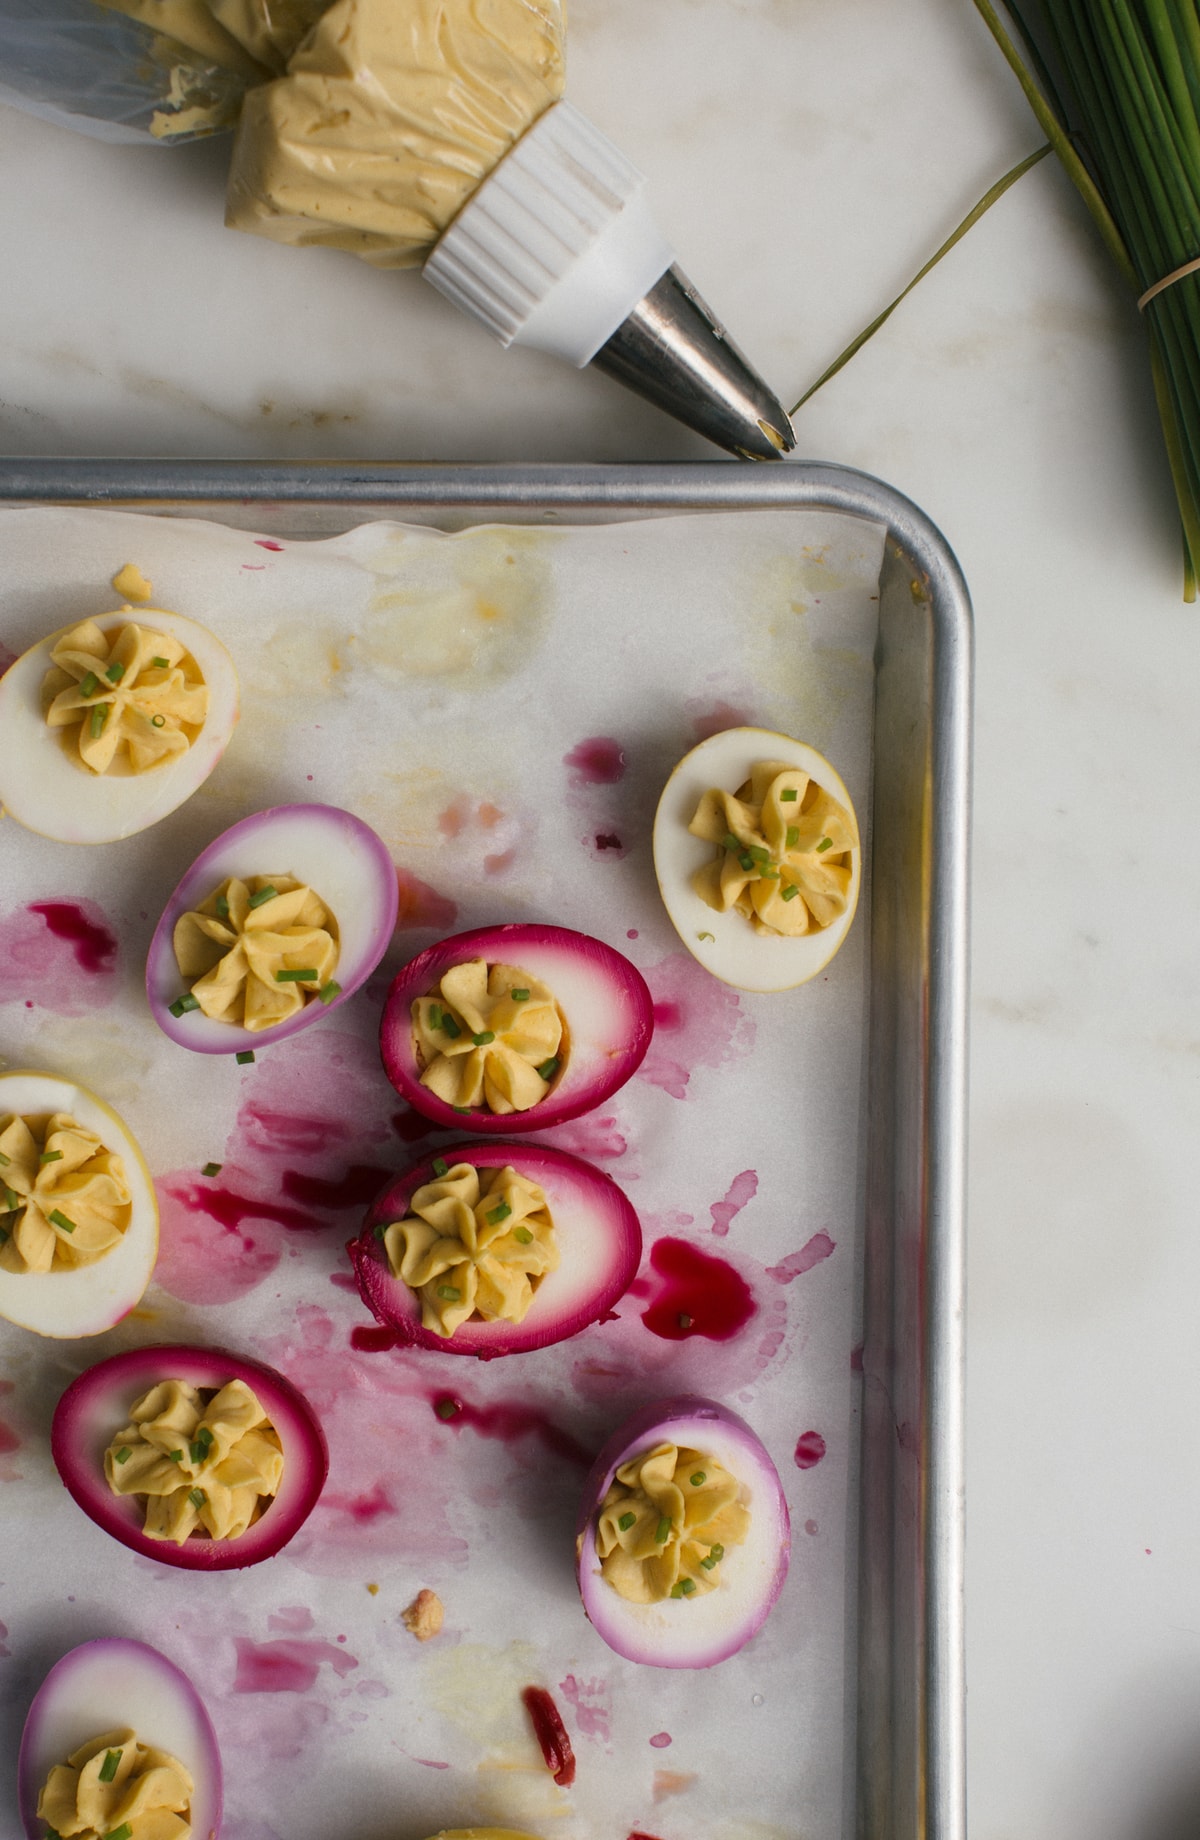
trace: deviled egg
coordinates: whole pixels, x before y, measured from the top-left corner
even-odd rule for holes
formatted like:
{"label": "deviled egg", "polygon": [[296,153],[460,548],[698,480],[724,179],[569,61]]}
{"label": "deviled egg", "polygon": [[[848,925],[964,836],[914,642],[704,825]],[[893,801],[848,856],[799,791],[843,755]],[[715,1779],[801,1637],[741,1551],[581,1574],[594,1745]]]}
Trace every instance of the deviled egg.
{"label": "deviled egg", "polygon": [[758,728],[740,727],[712,735],[687,754],[671,774],[658,805],[653,834],[655,871],[666,910],[686,949],[719,980],[750,991],[780,991],[810,980],[828,964],[845,939],[856,911],[861,879],[861,845],[853,806],[841,777],[819,752],[794,738]]}
{"label": "deviled egg", "polygon": [[0,1074],[0,1316],[47,1337],[72,1338],[98,1334],[112,1327],[139,1302],[154,1270],[158,1248],[158,1207],[153,1183],[136,1140],[118,1114],[93,1094],[73,1082],[47,1073],[16,1070]]}
{"label": "deviled egg", "polygon": [[189,1833],[197,1840],[218,1840],[222,1814],[222,1772],[216,1736],[207,1713],[191,1682],[171,1661],[147,1644],[123,1638],[101,1638],[76,1647],[53,1666],[33,1700],[25,1724],[18,1760],[18,1802],[26,1840],[43,1840],[49,1831],[79,1835],[128,1832],[137,1812],[156,1820],[155,1835]]}
{"label": "deviled egg", "polygon": [[[281,1374],[259,1362],[224,1350],[175,1345],[144,1348],[113,1356],[77,1377],[60,1399],[52,1423],[51,1453],[66,1488],[97,1526],[139,1554],[180,1568],[209,1571],[243,1568],[274,1555],[294,1536],[318,1500],[329,1468],[323,1429],[307,1401]],[[246,1513],[246,1495],[257,1497]]]}
{"label": "deviled egg", "polygon": [[642,1241],[639,1220],[627,1197],[609,1177],[580,1158],[541,1144],[505,1144],[489,1140],[452,1146],[439,1155],[422,1160],[387,1185],[368,1212],[361,1235],[348,1246],[360,1292],[377,1319],[393,1329],[403,1345],[487,1358],[530,1350],[563,1340],[604,1316],[622,1296],[638,1270]]}
{"label": "deviled egg", "polygon": [[193,794],[216,767],[238,719],[238,685],[233,662],[224,645],[199,623],[163,609],[128,607],[54,631],[25,652],[0,679],[0,805],[23,826],[60,842],[104,844],[135,834],[166,816]]}
{"label": "deviled egg", "polygon": [[650,1666],[703,1668],[715,1665],[737,1652],[761,1627],[782,1590],[789,1564],[790,1519],[777,1470],[760,1440],[742,1419],[714,1401],[687,1396],[649,1405],[632,1416],[604,1445],[583,1487],[576,1539],[577,1577],[586,1615],[609,1646],[626,1658]]}
{"label": "deviled egg", "polygon": [[646,1053],[653,1031],[653,1003],[642,975],[616,950],[589,935],[550,925],[505,924],[455,935],[419,954],[395,977],[380,1028],[384,1067],[395,1088],[418,1112],[447,1129],[469,1114],[471,1130],[507,1134],[547,1129],[601,1105],[633,1075]]}
{"label": "deviled egg", "polygon": [[221,835],[196,859],[172,895],[156,929],[147,960],[146,993],[157,1025],[179,1045],[206,1054],[247,1053],[307,1026],[354,993],[374,971],[390,942],[398,910],[399,884],[387,848],[373,830],[346,810],[319,804],[295,804],[255,812]]}

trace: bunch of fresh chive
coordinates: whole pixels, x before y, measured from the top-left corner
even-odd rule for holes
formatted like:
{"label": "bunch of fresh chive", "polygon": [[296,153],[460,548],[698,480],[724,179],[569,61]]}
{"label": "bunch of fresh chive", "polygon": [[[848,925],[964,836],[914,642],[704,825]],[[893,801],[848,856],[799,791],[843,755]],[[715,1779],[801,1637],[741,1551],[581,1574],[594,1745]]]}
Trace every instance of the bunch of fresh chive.
{"label": "bunch of fresh chive", "polygon": [[1033,0],[1033,5],[1006,5],[1016,33],[1009,33],[991,0],[974,1],[1013,69],[1048,140],[1083,197],[1110,251],[1139,299],[1149,329],[1153,381],[1183,526],[1186,598],[1193,601],[1200,564],[1200,269],[1176,273],[1200,259],[1200,17],[1194,0]]}

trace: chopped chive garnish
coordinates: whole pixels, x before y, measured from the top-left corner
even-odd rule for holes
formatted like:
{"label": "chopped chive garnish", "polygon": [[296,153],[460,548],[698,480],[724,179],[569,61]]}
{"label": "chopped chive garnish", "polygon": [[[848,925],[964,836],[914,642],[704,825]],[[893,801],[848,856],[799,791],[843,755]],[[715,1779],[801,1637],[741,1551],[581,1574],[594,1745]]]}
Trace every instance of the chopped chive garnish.
{"label": "chopped chive garnish", "polygon": [[693,1318],[689,1314],[680,1312],[677,1319],[679,1327],[683,1330],[690,1330],[693,1325]]}
{"label": "chopped chive garnish", "polygon": [[760,869],[760,879],[780,879],[781,872],[778,868],[770,867],[764,867]]}
{"label": "chopped chive garnish", "polygon": [[115,685],[120,683],[124,676],[126,668],[124,664],[118,660],[114,660],[106,669],[105,676],[108,681]]}
{"label": "chopped chive garnish", "polygon": [[89,721],[91,739],[98,739],[102,733],[106,722],[110,705],[101,703],[92,706]]}
{"label": "chopped chive garnish", "polygon": [[115,1454],[115,1461],[119,1464],[123,1464],[127,1461],[131,1454],[131,1448],[127,1446],[122,1446]]}
{"label": "chopped chive garnish", "polygon": [[80,693],[86,697],[91,697],[99,687],[99,679],[94,672],[88,671],[80,682]]}
{"label": "chopped chive garnish", "polygon": [[47,1826],[45,1836],[45,1840],[62,1840],[62,1836],[56,1830],[51,1827]]}
{"label": "chopped chive garnish", "polygon": [[710,1571],[715,1568],[718,1562],[711,1553],[707,1557],[700,1561],[702,1568]]}
{"label": "chopped chive garnish", "polygon": [[202,1174],[206,1177],[214,1177],[221,1172],[223,1165],[215,1162],[209,1162],[202,1168]]}
{"label": "chopped chive garnish", "polygon": [[723,842],[723,847],[728,850],[738,852],[742,850],[743,846],[740,840],[731,832],[727,832],[724,837]]}
{"label": "chopped chive garnish", "polygon": [[342,986],[335,980],[328,980],[317,992],[318,1000],[324,1005],[329,1006],[342,992]]}
{"label": "chopped chive garnish", "polygon": [[800,835],[798,826],[788,826],[786,830],[786,836],[785,847],[789,849],[794,848],[798,845]]}
{"label": "chopped chive garnish", "polygon": [[797,897],[799,890],[795,884],[790,884],[781,890],[781,898],[785,901],[789,901]]}
{"label": "chopped chive garnish", "polygon": [[715,942],[715,935],[707,931],[702,931],[696,936],[699,941]]}
{"label": "chopped chive garnish", "polygon": [[385,1238],[387,1230],[388,1223],[379,1222],[374,1226],[374,1234],[376,1239],[382,1242]]}
{"label": "chopped chive garnish", "polygon": [[155,714],[151,719],[152,725],[158,728],[164,727],[166,719],[162,714]]}
{"label": "chopped chive garnish", "polygon": [[823,853],[832,847],[832,839],[824,836],[819,842],[817,846],[817,853]]}
{"label": "chopped chive garnish", "polygon": [[184,1453],[181,1448],[170,1452],[166,1453],[170,1461],[180,1463],[182,1462]]}
{"label": "chopped chive garnish", "polygon": [[275,971],[275,981],[283,983],[292,982],[314,982],[320,977],[316,968],[286,968]]}
{"label": "chopped chive garnish", "polygon": [[164,657],[158,656],[154,656],[151,661],[153,667],[164,669],[170,669],[169,660]]}
{"label": "chopped chive garnish", "polygon": [[619,1531],[628,1531],[636,1523],[636,1513],[628,1511],[619,1517],[618,1524]]}
{"label": "chopped chive garnish", "polygon": [[747,847],[747,854],[755,861],[761,863],[766,863],[770,861],[770,854],[768,850],[760,846],[755,846],[751,845]]}
{"label": "chopped chive garnish", "polygon": [[457,1040],[462,1032],[460,1026],[450,1014],[446,1013],[443,1018],[441,1026],[443,1032],[453,1040]]}
{"label": "chopped chive garnish", "polygon": [[169,1012],[178,1019],[184,1014],[198,1010],[200,1006],[199,1000],[190,992],[184,992],[169,1008]]}
{"label": "chopped chive garnish", "polygon": [[663,1543],[670,1537],[672,1523],[669,1516],[661,1516],[658,1522],[655,1535],[656,1543]]}
{"label": "chopped chive garnish", "polygon": [[440,1178],[445,1177],[448,1173],[448,1165],[444,1159],[440,1157],[436,1157],[433,1161],[432,1166],[435,1176]]}
{"label": "chopped chive garnish", "polygon": [[204,1505],[206,1500],[206,1496],[204,1491],[198,1488],[194,1488],[189,1493],[188,1499],[193,1506],[198,1509]]}
{"label": "chopped chive garnish", "polygon": [[48,1216],[51,1223],[68,1233],[74,1233],[77,1224],[73,1222],[60,1211],[55,1209]]}
{"label": "chopped chive garnish", "polygon": [[197,1441],[201,1443],[206,1450],[211,1447],[215,1440],[212,1432],[206,1425],[201,1425],[197,1431]]}
{"label": "chopped chive garnish", "polygon": [[678,1600],[683,1598],[683,1594],[682,1582],[678,1582],[670,1589],[670,1598]]}
{"label": "chopped chive garnish", "polygon": [[451,1107],[455,1112],[462,1115],[469,1115],[471,1107],[465,1106],[456,1106]]}
{"label": "chopped chive garnish", "polygon": [[492,1031],[482,1031],[484,1032],[472,1033],[472,1040],[475,1045],[480,1047],[491,1044],[495,1039],[495,1033]]}
{"label": "chopped chive garnish", "polygon": [[254,1062],[255,1058],[254,1050],[244,1050],[238,1052],[235,1056],[236,1063],[240,1065],[245,1065]]}
{"label": "chopped chive garnish", "polygon": [[784,789],[780,794],[780,798],[782,802],[792,802],[796,801],[798,797],[798,793],[796,789]]}
{"label": "chopped chive garnish", "polygon": [[701,1487],[706,1480],[706,1472],[702,1471],[697,1471],[689,1478],[691,1486],[696,1487]]}
{"label": "chopped chive garnish", "polygon": [[442,1011],[440,1005],[436,1003],[431,1003],[429,1013],[429,1025],[432,1030],[440,1030],[442,1026]]}
{"label": "chopped chive garnish", "polygon": [[719,1562],[724,1556],[724,1548],[722,1543],[715,1543],[710,1547],[709,1556],[714,1562]]}
{"label": "chopped chive garnish", "polygon": [[448,1420],[458,1415],[460,1407],[457,1401],[447,1398],[436,1401],[435,1408],[436,1415],[443,1420]]}
{"label": "chopped chive garnish", "polygon": [[11,1163],[11,1158],[0,1152],[0,1167],[8,1167]]}
{"label": "chopped chive garnish", "polygon": [[253,909],[258,907],[270,900],[277,897],[277,891],[273,885],[269,885],[248,897],[248,906]]}
{"label": "chopped chive garnish", "polygon": [[456,1302],[461,1301],[461,1290],[455,1287],[447,1285],[442,1285],[437,1288],[438,1297],[447,1301]]}
{"label": "chopped chive garnish", "polygon": [[513,1001],[522,1002],[529,1000],[531,994],[529,989],[523,988],[513,988],[509,994]]}
{"label": "chopped chive garnish", "polygon": [[754,861],[747,852],[743,851],[738,857],[739,866],[745,871],[750,872],[755,866]]}
{"label": "chopped chive garnish", "polygon": [[0,1227],[0,1243],[7,1243],[11,1236],[10,1230],[6,1227]]}
{"label": "chopped chive garnish", "polygon": [[57,1160],[62,1160],[63,1153],[60,1151],[43,1151],[39,1156],[39,1161],[42,1165]]}
{"label": "chopped chive garnish", "polygon": [[205,1445],[198,1440],[190,1443],[189,1450],[190,1460],[194,1466],[203,1463],[207,1454]]}
{"label": "chopped chive garnish", "polygon": [[17,1209],[20,1205],[20,1198],[14,1190],[5,1185],[3,1190],[6,1204],[9,1211]]}
{"label": "chopped chive garnish", "polygon": [[132,1840],[133,1830],[129,1822],[123,1822],[118,1828],[111,1830],[103,1836],[101,1840]]}
{"label": "chopped chive garnish", "polygon": [[694,1593],[696,1589],[695,1581],[688,1576],[679,1582],[679,1589],[682,1596],[687,1597]]}
{"label": "chopped chive garnish", "polygon": [[550,1057],[535,1069],[540,1077],[547,1081],[551,1080],[558,1070],[559,1062],[557,1058]]}
{"label": "chopped chive garnish", "polygon": [[532,1243],[534,1236],[532,1232],[526,1227],[520,1226],[514,1229],[514,1236],[518,1243],[526,1245]]}
{"label": "chopped chive garnish", "polygon": [[114,1779],[123,1754],[123,1749],[109,1749],[106,1753],[104,1761],[99,1772],[98,1780],[102,1783],[111,1783]]}
{"label": "chopped chive garnish", "polygon": [[230,907],[228,899],[225,895],[218,896],[215,904],[217,916],[221,918],[228,918],[230,914]]}
{"label": "chopped chive garnish", "polygon": [[488,1212],[486,1217],[490,1224],[499,1224],[510,1216],[512,1212],[512,1208],[507,1202],[501,1201],[495,1209]]}

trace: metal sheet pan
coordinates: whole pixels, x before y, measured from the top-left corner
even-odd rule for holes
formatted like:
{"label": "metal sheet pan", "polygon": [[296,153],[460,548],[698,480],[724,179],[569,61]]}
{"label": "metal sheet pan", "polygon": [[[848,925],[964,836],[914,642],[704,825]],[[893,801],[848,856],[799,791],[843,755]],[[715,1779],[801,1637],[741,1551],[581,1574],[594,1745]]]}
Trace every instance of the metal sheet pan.
{"label": "metal sheet pan", "polygon": [[858,1599],[848,1645],[857,1655],[856,1733],[846,1829],[871,1840],[962,1840],[965,1834],[963,1598],[963,1327],[968,875],[972,641],[969,597],[954,555],[925,515],[889,486],[853,470],[804,462],[760,469],[739,465],[446,467],[274,464],[205,461],[0,459],[0,504],[85,503],[216,519],[296,535],[324,535],[377,516],[456,527],[476,521],[604,520],[662,513],[816,506],[882,520],[889,530],[881,588],[876,691],[868,1131],[864,1203],[865,1281]]}

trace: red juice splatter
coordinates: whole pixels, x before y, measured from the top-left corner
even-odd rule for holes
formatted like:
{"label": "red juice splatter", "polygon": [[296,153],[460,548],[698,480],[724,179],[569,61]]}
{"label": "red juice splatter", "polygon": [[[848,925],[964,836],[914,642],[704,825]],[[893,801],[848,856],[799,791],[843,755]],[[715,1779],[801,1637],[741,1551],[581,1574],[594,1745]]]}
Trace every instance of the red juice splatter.
{"label": "red juice splatter", "polygon": [[284,547],[280,542],[270,539],[254,539],[256,546],[264,548],[266,550],[274,552],[282,552]]}
{"label": "red juice splatter", "polygon": [[671,1735],[664,1730],[652,1736],[649,1740],[649,1744],[655,1748],[660,1749],[669,1747],[673,1741]]}
{"label": "red juice splatter", "polygon": [[460,1394],[442,1391],[429,1396],[435,1415],[455,1431],[468,1425],[481,1436],[509,1443],[531,1435],[537,1437],[550,1451],[586,1468],[590,1466],[595,1453],[586,1449],[569,1434],[535,1407],[515,1403],[497,1402],[482,1406],[464,1400]]}
{"label": "red juice splatter", "polygon": [[684,704],[691,718],[692,729],[697,741],[706,739],[729,728],[745,726],[752,723],[752,717],[742,709],[721,699],[709,705],[701,699],[690,699]]}
{"label": "red juice splatter", "polygon": [[632,940],[639,937],[639,929],[635,928],[631,928],[627,930],[626,937]]}
{"label": "red juice splatter", "polygon": [[268,1616],[268,1629],[279,1630],[294,1635],[305,1634],[315,1626],[312,1611],[306,1606],[285,1606]]}
{"label": "red juice splatter", "polygon": [[328,1180],[291,1171],[285,1171],[282,1178],[282,1191],[289,1198],[312,1206],[334,1210],[365,1206],[374,1199],[392,1172],[380,1165],[352,1164],[339,1176]]}
{"label": "red juice splatter", "polygon": [[795,1447],[794,1458],[797,1467],[804,1471],[816,1466],[826,1454],[826,1444],[821,1434],[810,1429],[801,1435]]}
{"label": "red juice splatter", "polygon": [[416,1144],[429,1135],[437,1128],[428,1120],[414,1110],[407,1109],[391,1115],[391,1124],[394,1131],[405,1143]]}
{"label": "red juice splatter", "polygon": [[357,1326],[352,1329],[350,1337],[350,1345],[356,1352],[375,1353],[390,1351],[400,1345],[400,1337],[396,1331],[385,1327],[371,1327]]}
{"label": "red juice splatter", "polygon": [[565,1787],[569,1786],[575,1781],[576,1763],[569,1737],[553,1698],[546,1689],[531,1685],[522,1692],[522,1700],[528,1712],[548,1770],[559,1785]]}
{"label": "red juice splatter", "polygon": [[359,1665],[357,1659],[334,1645],[319,1641],[279,1640],[260,1644],[239,1636],[235,1641],[237,1664],[233,1692],[245,1694],[289,1692],[302,1693],[310,1690],[316,1681],[321,1664],[328,1661],[340,1679]]}
{"label": "red juice splatter", "polygon": [[347,1514],[356,1525],[366,1525],[386,1516],[396,1516],[397,1510],[382,1482],[376,1482],[371,1489],[357,1496],[341,1496],[325,1491],[322,1498],[322,1505],[327,1508],[336,1508]]}
{"label": "red juice splatter", "polygon": [[[676,1238],[660,1238],[651,1250],[650,1263],[658,1279],[658,1295],[642,1316],[646,1328],[663,1339],[678,1341],[696,1335],[723,1342],[739,1334],[754,1315],[756,1307],[749,1286],[731,1265]],[[630,1289],[644,1295],[648,1281],[640,1279]]]}
{"label": "red juice splatter", "polygon": [[611,1713],[607,1683],[602,1679],[579,1681],[572,1673],[559,1683],[559,1690],[575,1710],[577,1727],[583,1736],[608,1743],[611,1737]]}
{"label": "red juice splatter", "polygon": [[628,1840],[657,1840],[657,1837],[646,1833],[641,1830],[633,1830],[628,1837]]}
{"label": "red juice splatter", "polygon": [[850,1369],[852,1373],[860,1374],[864,1373],[864,1347],[861,1342],[852,1347],[850,1358]]}
{"label": "red juice splatter", "polygon": [[398,931],[429,928],[441,930],[455,926],[458,911],[456,903],[407,870],[398,866],[396,872],[399,894],[399,906],[396,927]]}
{"label": "red juice splatter", "polygon": [[114,971],[119,942],[108,927],[90,918],[82,905],[63,902],[31,903],[29,911],[42,917],[49,931],[54,937],[70,943],[77,965],[87,973],[104,975]]}
{"label": "red juice splatter", "polygon": [[161,1232],[155,1280],[180,1302],[218,1304],[236,1301],[265,1280],[278,1265],[282,1246],[276,1241],[242,1227],[235,1231],[195,1205],[200,1187],[183,1176],[157,1179]]}
{"label": "red juice splatter", "polygon": [[516,859],[517,852],[514,847],[501,852],[485,855],[483,862],[484,872],[491,876],[503,875],[512,866]]}
{"label": "red juice splatter", "polygon": [[788,1256],[778,1264],[767,1269],[767,1275],[780,1285],[787,1285],[797,1277],[806,1273],[831,1255],[837,1246],[828,1233],[821,1231],[816,1234],[798,1251]]}
{"label": "red juice splatter", "polygon": [[614,852],[624,852],[624,846],[620,837],[614,832],[597,833],[594,837],[594,845],[597,853]]}
{"label": "red juice splatter", "polygon": [[714,979],[686,953],[675,953],[643,971],[653,997],[656,1031],[637,1076],[677,1099],[686,1099],[691,1081],[697,1070],[722,1068],[751,1052],[755,1037],[755,1021],[742,1010],[737,992]]}
{"label": "red juice splatter", "polygon": [[420,1765],[440,1770],[445,1770],[451,1767],[448,1762],[415,1757],[412,1760]]}
{"label": "red juice splatter", "polygon": [[0,1421],[0,1455],[9,1454],[21,1447],[21,1438],[4,1421]]}
{"label": "red juice splatter", "polygon": [[804,1530],[810,1537],[816,1535],[819,1530],[818,1523],[812,1519],[808,1519],[804,1524]]}
{"label": "red juice splatter", "polygon": [[89,899],[75,902],[45,902],[11,911],[0,919],[0,1002],[23,1002],[27,1008],[36,1006],[67,1017],[81,1016],[112,1003],[117,987],[118,942],[103,910]]}
{"label": "red juice splatter", "polygon": [[726,1237],[732,1220],[756,1194],[758,1189],[758,1177],[754,1170],[746,1170],[736,1176],[722,1201],[710,1206],[713,1234],[720,1237]]}
{"label": "red juice splatter", "polygon": [[329,1276],[329,1282],[336,1287],[357,1294],[358,1288],[356,1281],[352,1275],[341,1272],[331,1272]]}
{"label": "red juice splatter", "polygon": [[582,740],[572,751],[563,757],[563,764],[570,769],[569,784],[574,788],[582,788],[589,785],[609,785],[618,782],[626,770],[626,755],[620,744],[614,738],[598,736]]}
{"label": "red juice splatter", "polygon": [[554,1128],[546,1135],[555,1147],[594,1162],[617,1159],[626,1153],[628,1141],[619,1127],[615,1116],[607,1115],[598,1118],[593,1115],[587,1115]]}
{"label": "red juice splatter", "polygon": [[438,815],[438,828],[447,839],[453,839],[461,833],[467,820],[467,809],[465,800],[459,798]]}

